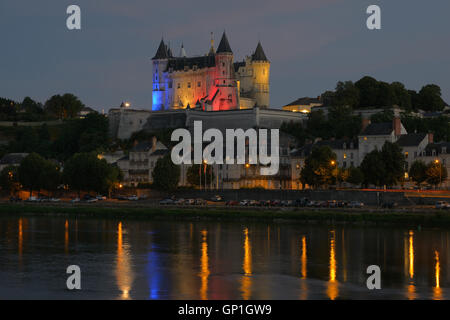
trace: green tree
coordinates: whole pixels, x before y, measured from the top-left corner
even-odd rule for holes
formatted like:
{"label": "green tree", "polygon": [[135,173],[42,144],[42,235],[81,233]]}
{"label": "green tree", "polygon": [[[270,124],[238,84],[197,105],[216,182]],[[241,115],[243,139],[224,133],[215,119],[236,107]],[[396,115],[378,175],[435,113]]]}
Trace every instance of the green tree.
{"label": "green tree", "polygon": [[19,189],[20,191],[20,185],[18,177],[18,167],[14,166],[6,166],[0,173],[0,185],[2,189],[3,190],[7,191],[11,194],[15,194]]}
{"label": "green tree", "polygon": [[362,172],[364,176],[364,183],[367,185],[372,184],[376,186],[380,186],[384,185],[385,167],[383,163],[382,153],[376,149],[366,155],[361,163],[360,167]]}
{"label": "green tree", "polygon": [[431,111],[439,111],[444,108],[445,104],[441,96],[441,88],[437,85],[433,84],[429,84],[422,87],[419,93],[420,108],[424,110]]}
{"label": "green tree", "polygon": [[392,109],[385,109],[381,112],[380,112],[373,114],[370,118],[371,122],[374,123],[386,122],[390,122],[392,121],[394,117],[394,113]]}
{"label": "green tree", "polygon": [[413,162],[409,171],[409,175],[411,179],[415,182],[417,186],[421,186],[419,185],[427,180],[427,176],[426,172],[427,170],[427,166],[424,162],[420,160],[417,160]]}
{"label": "green tree", "polygon": [[343,82],[338,82],[335,91],[334,104],[338,106],[348,106],[353,108],[358,106],[360,101],[360,93],[358,88],[350,81]]}
{"label": "green tree", "polygon": [[328,126],[330,127],[331,131],[335,138],[342,138],[347,137],[349,138],[357,136],[361,129],[361,117],[358,115],[353,115],[353,108],[346,106],[334,106],[329,108],[328,121]]}
{"label": "green tree", "polygon": [[336,175],[333,173],[337,166],[336,161],[336,155],[329,146],[323,146],[321,147],[314,147],[311,153],[305,160],[305,165],[301,171],[301,177],[300,179],[303,184],[307,184],[315,188],[332,184],[335,180]]}
{"label": "green tree", "polygon": [[385,173],[384,184],[391,186],[402,180],[404,176],[406,164],[404,155],[399,145],[386,141],[382,147],[381,154],[382,158],[385,169]]}
{"label": "green tree", "polygon": [[372,77],[366,76],[359,80],[355,83],[355,87],[358,88],[360,95],[359,108],[369,107],[373,107],[377,105],[378,87],[378,81]]}
{"label": "green tree", "polygon": [[45,110],[46,112],[55,116],[60,119],[72,118],[76,117],[78,113],[85,106],[74,94],[67,93],[63,95],[55,95],[45,102]]}
{"label": "green tree", "polygon": [[36,153],[30,153],[27,157],[23,159],[18,169],[18,173],[19,181],[22,185],[22,186],[30,191],[30,196],[32,196],[32,191],[35,190],[39,191],[43,186],[44,182],[43,181],[44,177],[42,173],[45,169],[46,164],[46,160]]}
{"label": "green tree", "polygon": [[170,153],[168,153],[163,157],[158,159],[152,173],[153,181],[153,185],[156,189],[164,191],[171,191],[176,189],[178,185],[180,177],[180,167],[172,162]]}
{"label": "green tree", "polygon": [[117,169],[110,165],[103,159],[98,159],[95,153],[77,153],[65,163],[63,174],[63,181],[68,184],[71,189],[77,191],[79,195],[83,190],[88,192],[93,191],[99,193],[111,192],[110,191],[112,187],[120,178],[120,174]]}
{"label": "green tree", "polygon": [[41,173],[41,177],[42,183],[41,187],[51,193],[57,190],[57,188],[61,183],[61,177],[60,166],[52,161],[50,161],[46,160],[44,164],[43,169]]}
{"label": "green tree", "polygon": [[347,181],[348,182],[355,185],[360,185],[364,180],[364,176],[360,168],[352,167],[348,168],[349,174]]}
{"label": "green tree", "polygon": [[426,180],[430,185],[434,185],[435,187],[440,184],[447,178],[448,174],[446,167],[440,162],[431,162],[427,165],[426,174],[427,178]]}

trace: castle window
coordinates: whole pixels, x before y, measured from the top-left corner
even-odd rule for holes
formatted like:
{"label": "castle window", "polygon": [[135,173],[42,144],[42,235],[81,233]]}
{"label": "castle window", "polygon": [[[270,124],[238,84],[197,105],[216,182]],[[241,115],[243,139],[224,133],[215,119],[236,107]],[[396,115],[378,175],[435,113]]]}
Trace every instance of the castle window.
{"label": "castle window", "polygon": [[188,82],[187,87],[190,88],[191,88],[191,84],[192,83]]}
{"label": "castle window", "polygon": [[197,86],[200,87],[201,87],[201,83],[202,82],[198,81]]}
{"label": "castle window", "polygon": [[181,83],[178,83],[177,88],[180,89],[181,87]]}
{"label": "castle window", "polygon": [[222,75],[225,75],[225,71],[221,72],[224,74]]}
{"label": "castle window", "polygon": [[193,67],[193,71],[196,71],[197,70],[197,66],[195,64]]}
{"label": "castle window", "polygon": [[172,84],[171,80],[168,84],[168,87],[171,88],[172,88]]}
{"label": "castle window", "polygon": [[223,61],[222,64],[223,68],[225,65],[225,63]]}
{"label": "castle window", "polygon": [[248,76],[252,76],[253,74],[253,70],[252,69],[248,69]]}

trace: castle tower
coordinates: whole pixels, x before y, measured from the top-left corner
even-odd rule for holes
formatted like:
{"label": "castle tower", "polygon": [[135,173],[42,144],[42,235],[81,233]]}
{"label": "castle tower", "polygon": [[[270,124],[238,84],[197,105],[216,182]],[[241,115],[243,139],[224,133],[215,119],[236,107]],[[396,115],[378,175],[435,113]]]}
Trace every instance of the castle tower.
{"label": "castle tower", "polygon": [[153,78],[152,107],[152,111],[158,111],[163,110],[167,108],[167,102],[165,101],[166,93],[165,95],[166,84],[166,80],[164,76],[164,72],[167,67],[169,56],[168,49],[162,38],[160,44],[155,55],[152,59],[153,63]]}
{"label": "castle tower", "polygon": [[233,58],[233,54],[226,35],[224,32],[216,52],[215,58],[216,66],[216,72],[214,82],[216,93],[213,94],[214,98],[212,105],[214,111],[235,109],[239,107],[237,85],[234,75]]}
{"label": "castle tower", "polygon": [[255,94],[256,106],[263,107],[269,107],[269,85],[270,67],[270,63],[265,54],[260,42],[259,41],[254,53],[251,57],[251,65],[253,69],[253,91]]}

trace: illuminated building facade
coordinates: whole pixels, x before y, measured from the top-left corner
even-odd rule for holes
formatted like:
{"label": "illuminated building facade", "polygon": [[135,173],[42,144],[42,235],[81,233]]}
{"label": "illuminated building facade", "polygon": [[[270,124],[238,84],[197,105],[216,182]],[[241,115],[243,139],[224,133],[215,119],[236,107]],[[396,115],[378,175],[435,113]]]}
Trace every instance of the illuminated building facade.
{"label": "illuminated building facade", "polygon": [[259,42],[254,53],[241,62],[234,62],[232,49],[224,32],[216,52],[212,39],[209,52],[202,56],[187,57],[183,45],[177,58],[173,55],[171,50],[162,39],[155,55],[152,59],[153,63],[153,75],[152,110],[156,111],[176,109],[197,108],[206,111],[217,111],[243,109],[257,107],[269,107],[269,80],[270,64]]}

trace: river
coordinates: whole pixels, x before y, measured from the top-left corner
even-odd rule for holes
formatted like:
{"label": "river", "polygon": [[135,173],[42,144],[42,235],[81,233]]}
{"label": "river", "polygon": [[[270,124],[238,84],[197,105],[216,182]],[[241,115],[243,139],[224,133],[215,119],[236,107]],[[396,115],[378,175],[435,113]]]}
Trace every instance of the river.
{"label": "river", "polygon": [[[6,216],[0,218],[0,299],[450,299],[450,276],[449,261],[450,230],[441,228],[419,229],[395,227],[374,227],[316,224],[286,224],[247,222],[124,220],[80,218]],[[81,290],[68,290],[66,286],[67,277],[66,268],[70,265],[79,265],[81,272]],[[381,290],[369,290],[366,285],[368,276],[366,272],[368,265],[379,265],[381,272]]]}

